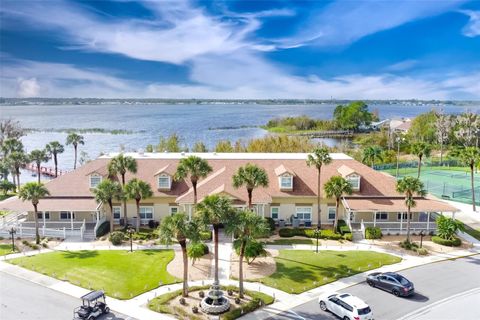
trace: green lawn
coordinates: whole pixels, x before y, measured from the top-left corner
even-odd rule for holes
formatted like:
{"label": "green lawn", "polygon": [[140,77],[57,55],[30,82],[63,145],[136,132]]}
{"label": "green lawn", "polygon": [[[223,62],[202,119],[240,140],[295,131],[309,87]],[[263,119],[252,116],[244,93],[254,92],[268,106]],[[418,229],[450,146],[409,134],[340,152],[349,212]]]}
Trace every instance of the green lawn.
{"label": "green lawn", "polygon": [[[267,244],[270,245],[289,245],[304,244],[309,245],[316,244],[316,240],[310,239],[274,239],[276,240],[268,241]],[[320,246],[321,244],[321,239],[319,242]]]}
{"label": "green lawn", "polygon": [[401,258],[392,255],[370,251],[321,251],[318,255],[310,251],[300,250],[279,250],[279,256],[275,257],[277,269],[275,273],[259,280],[266,285],[277,288],[289,293],[301,293],[316,287],[338,280],[338,279],[380,267],[381,266],[400,262]]}
{"label": "green lawn", "polygon": [[174,250],[142,250],[131,253],[123,250],[107,251],[63,251],[40,254],[30,257],[24,257],[11,260],[10,262],[35,271],[90,289],[104,289],[107,295],[121,299],[127,299],[158,287],[160,282],[165,285],[180,281],[166,271],[166,266],[174,257]]}
{"label": "green lawn", "polygon": [[12,253],[11,248],[12,250],[12,248],[11,244],[0,244],[0,256],[6,255]]}

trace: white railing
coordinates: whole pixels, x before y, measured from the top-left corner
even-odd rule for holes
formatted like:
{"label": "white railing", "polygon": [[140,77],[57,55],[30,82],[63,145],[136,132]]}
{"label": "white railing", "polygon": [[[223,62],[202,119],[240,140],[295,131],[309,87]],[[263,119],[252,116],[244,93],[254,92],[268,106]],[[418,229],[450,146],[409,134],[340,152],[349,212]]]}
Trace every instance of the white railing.
{"label": "white railing", "polygon": [[23,217],[27,215],[27,212],[22,212],[16,213],[18,212],[14,212],[10,213],[1,217],[0,220],[0,229],[7,228],[10,226],[18,224],[18,223],[22,216]]}
{"label": "white railing", "polygon": [[[361,225],[362,233],[364,230],[362,228],[375,226],[380,228],[384,233],[406,233],[407,223],[406,221],[400,222],[365,222],[364,223],[362,219]],[[428,232],[436,230],[436,224],[433,220],[429,222],[410,222],[410,228],[411,232],[418,232],[423,230],[428,233]]]}

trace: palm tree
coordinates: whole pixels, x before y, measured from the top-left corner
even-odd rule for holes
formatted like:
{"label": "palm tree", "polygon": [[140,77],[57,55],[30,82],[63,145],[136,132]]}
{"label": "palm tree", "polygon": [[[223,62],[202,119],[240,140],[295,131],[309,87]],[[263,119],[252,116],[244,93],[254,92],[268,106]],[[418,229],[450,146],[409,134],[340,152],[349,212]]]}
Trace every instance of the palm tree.
{"label": "palm tree", "polygon": [[267,187],[269,183],[268,175],[264,169],[254,164],[247,163],[244,167],[239,167],[236,172],[232,179],[234,188],[239,188],[245,185],[247,190],[248,196],[248,208],[252,210],[252,194],[254,189],[258,187]]}
{"label": "palm tree", "polygon": [[373,168],[376,160],[380,160],[381,161],[383,160],[382,151],[383,151],[380,147],[376,146],[368,146],[370,147],[366,147],[363,151],[362,162],[366,163],[370,163],[372,168]]}
{"label": "palm tree", "polygon": [[76,169],[77,159],[77,151],[78,145],[84,145],[84,137],[73,132],[72,132],[68,134],[66,141],[66,145],[73,145],[74,149],[74,170]]}
{"label": "palm tree", "polygon": [[194,195],[194,208],[197,203],[197,184],[200,179],[205,177],[212,171],[212,167],[208,163],[207,161],[199,157],[195,156],[190,156],[180,160],[175,174],[173,179],[177,180],[187,179],[188,176],[192,184]]}
{"label": "palm tree", "polygon": [[122,199],[122,187],[118,182],[106,179],[100,182],[92,191],[94,194],[96,202],[99,203],[108,204],[110,211],[110,232],[113,232],[114,227],[113,210],[113,199]]}
{"label": "palm tree", "polygon": [[418,178],[407,176],[397,181],[396,190],[400,193],[405,194],[405,203],[407,207],[407,237],[406,241],[410,243],[410,220],[411,208],[416,206],[416,203],[414,199],[414,195],[423,196],[427,195],[424,189],[424,184]]}
{"label": "palm tree", "polygon": [[345,194],[351,195],[353,191],[351,184],[347,180],[340,176],[333,176],[325,183],[324,187],[327,198],[335,198],[336,202],[336,209],[334,225],[334,230],[336,233],[338,221],[338,211],[340,202],[340,198]]}
{"label": "palm tree", "polygon": [[239,294],[240,298],[244,298],[243,273],[243,262],[246,248],[248,243],[255,241],[256,237],[265,233],[269,228],[265,221],[265,219],[251,211],[247,210],[243,211],[238,211],[234,214],[230,215],[226,223],[226,233],[236,237],[235,242],[240,247],[239,254]]}
{"label": "palm tree", "polygon": [[16,188],[16,186],[11,182],[7,180],[0,180],[0,190],[2,191],[4,196],[6,197],[9,191],[14,191]]}
{"label": "palm tree", "polygon": [[189,221],[187,215],[183,213],[177,213],[164,218],[160,226],[160,240],[168,245],[172,243],[172,237],[181,245],[183,260],[183,286],[182,297],[188,297],[188,267],[187,244],[187,239],[193,242],[199,241],[200,235],[200,229],[197,222],[193,220]]}
{"label": "palm tree", "polygon": [[467,148],[461,150],[459,154],[460,160],[463,163],[468,166],[469,166],[470,170],[471,182],[472,196],[472,200],[473,210],[475,213],[476,209],[475,195],[474,176],[474,170],[476,166],[480,163],[480,151],[478,148],[474,147],[465,147]]}
{"label": "palm tree", "polygon": [[210,224],[213,226],[214,236],[215,265],[214,281],[217,285],[218,283],[218,232],[220,225],[227,220],[228,216],[232,213],[233,209],[231,206],[231,201],[225,197],[214,194],[205,197],[201,202],[197,204],[197,213],[200,220],[205,226]]}
{"label": "palm tree", "polygon": [[[136,173],[137,171],[137,164],[135,159],[129,156],[125,156],[121,153],[115,157],[111,159],[108,165],[108,171],[110,176],[114,176],[121,175],[121,183],[123,191],[125,192],[125,186],[126,182],[125,180],[125,176],[127,172]],[[127,212],[126,199],[122,198],[124,222],[126,226],[127,220]]]}
{"label": "palm tree", "polygon": [[150,184],[136,178],[134,178],[128,182],[125,186],[125,196],[130,199],[134,199],[136,201],[137,215],[136,227],[136,231],[139,232],[140,222],[140,200],[152,197],[153,193]]}
{"label": "palm tree", "polygon": [[17,139],[13,138],[7,138],[9,139],[5,139],[1,145],[1,150],[3,153],[4,158],[9,157],[7,156],[13,152],[22,152],[24,151],[24,147],[21,141]]}
{"label": "palm tree", "polygon": [[328,148],[324,147],[320,147],[313,150],[312,154],[309,154],[306,161],[308,166],[314,166],[317,170],[317,222],[317,229],[321,229],[321,203],[320,205],[321,199],[321,170],[323,165],[328,165],[332,160],[330,156]]}
{"label": "palm tree", "polygon": [[49,195],[50,194],[48,190],[42,183],[33,182],[29,182],[22,186],[19,191],[18,196],[22,201],[31,201],[34,208],[34,214],[36,234],[36,244],[40,244],[40,239],[38,227],[38,208],[39,200]]}
{"label": "palm tree", "polygon": [[16,183],[17,190],[19,190],[20,186],[20,168],[26,165],[29,161],[28,157],[25,153],[16,151],[13,151],[8,157],[8,163],[10,164],[12,172],[13,178],[14,183],[15,181],[15,175],[17,179]]}
{"label": "palm tree", "polygon": [[31,162],[35,162],[36,166],[37,166],[38,182],[39,184],[41,181],[41,166],[42,162],[46,162],[50,159],[49,158],[46,151],[44,150],[43,150],[36,149],[31,151],[28,157]]}
{"label": "palm tree", "polygon": [[64,152],[64,146],[62,145],[57,141],[52,141],[46,145],[46,151],[49,155],[49,156],[53,158],[54,162],[55,172],[55,177],[59,176],[58,175],[58,161],[57,157],[59,153],[60,154]]}
{"label": "palm tree", "polygon": [[431,152],[431,147],[429,144],[422,142],[418,142],[411,145],[411,154],[416,155],[418,158],[418,171],[417,178],[420,178],[422,157],[423,159],[424,155],[425,157],[429,157]]}

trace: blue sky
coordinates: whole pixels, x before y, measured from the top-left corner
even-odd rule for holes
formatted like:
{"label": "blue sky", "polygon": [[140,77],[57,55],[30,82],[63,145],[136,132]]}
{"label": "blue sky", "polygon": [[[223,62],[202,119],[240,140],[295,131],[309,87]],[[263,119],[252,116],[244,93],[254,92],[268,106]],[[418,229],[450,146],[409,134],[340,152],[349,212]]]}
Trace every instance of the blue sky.
{"label": "blue sky", "polygon": [[480,1],[375,1],[219,1],[78,1],[66,0],[52,1],[3,0],[0,9],[0,97],[84,97],[235,98],[406,99],[480,99]]}

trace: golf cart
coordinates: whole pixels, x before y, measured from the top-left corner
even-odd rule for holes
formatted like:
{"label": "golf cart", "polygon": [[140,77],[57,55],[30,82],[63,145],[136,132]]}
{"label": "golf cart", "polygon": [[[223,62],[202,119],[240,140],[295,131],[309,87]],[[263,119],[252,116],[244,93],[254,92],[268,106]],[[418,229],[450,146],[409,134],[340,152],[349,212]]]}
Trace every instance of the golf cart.
{"label": "golf cart", "polygon": [[103,314],[109,314],[110,310],[105,301],[105,295],[103,291],[93,291],[81,297],[82,301],[82,306],[78,307],[74,309],[74,316],[73,320],[92,320],[96,319]]}

